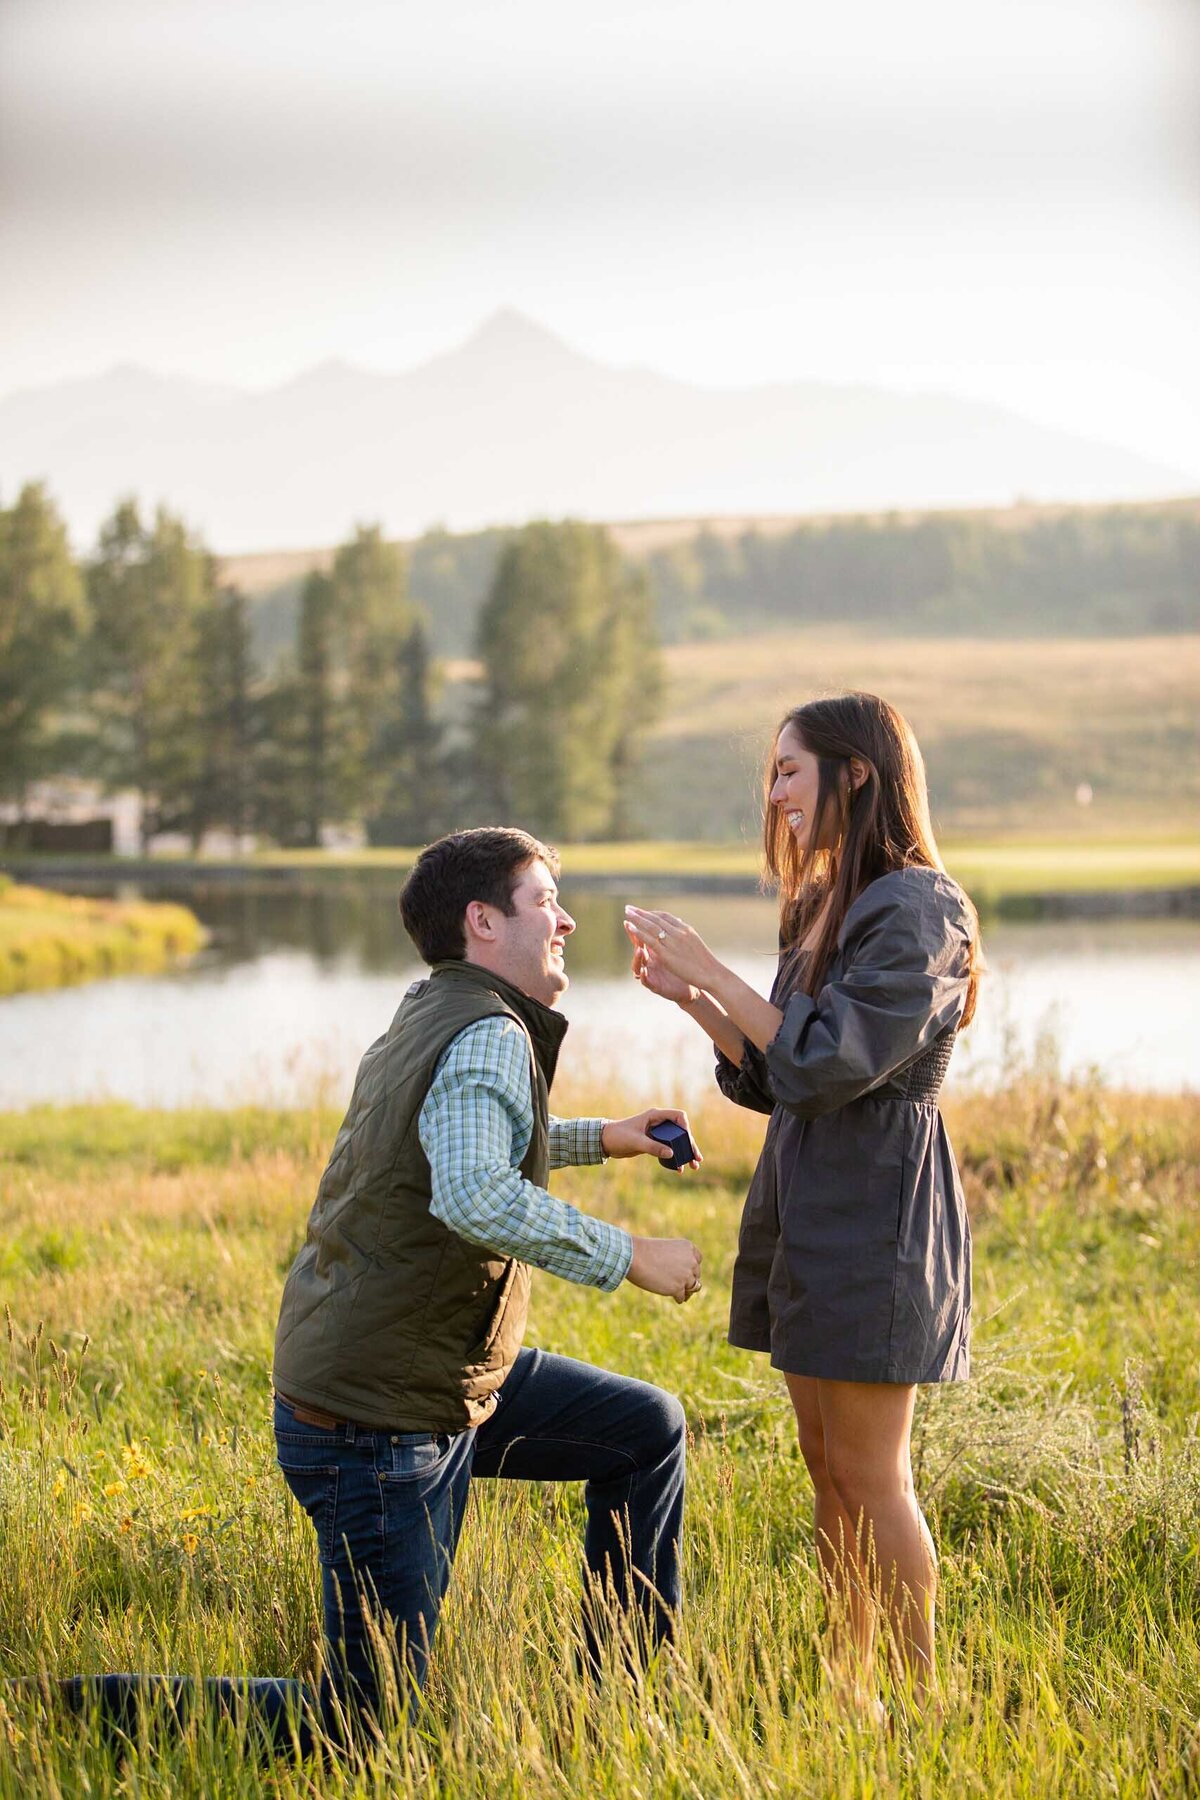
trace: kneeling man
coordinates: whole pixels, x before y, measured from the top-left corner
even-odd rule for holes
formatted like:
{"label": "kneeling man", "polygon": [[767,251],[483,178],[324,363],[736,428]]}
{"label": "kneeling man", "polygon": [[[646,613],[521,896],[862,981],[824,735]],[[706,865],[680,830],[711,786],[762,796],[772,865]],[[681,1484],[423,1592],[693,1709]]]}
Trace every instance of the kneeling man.
{"label": "kneeling man", "polygon": [[[551,1168],[641,1154],[664,1157],[648,1127],[683,1114],[658,1108],[624,1120],[552,1118],[547,1101],[567,1023],[552,1010],[567,986],[563,947],[575,924],[557,900],[557,855],[521,830],[487,828],[453,834],[424,850],[399,896],[403,923],[432,972],[410,988],[387,1032],[366,1053],[283,1296],[275,1346],[276,1440],[283,1475],[318,1532],[326,1647],[325,1699],[379,1711],[379,1628],[394,1640],[412,1703],[421,1685],[473,1477],[586,1481],[586,1597],[614,1593],[650,1646],[670,1634],[679,1599],[678,1550],[683,1502],[685,1426],[678,1400],[654,1386],[522,1345],[532,1265],[608,1292],[624,1281],[683,1302],[700,1287],[700,1254],[688,1240],[637,1238],[554,1198],[545,1190]],[[585,1604],[589,1654],[595,1656],[594,1610]]]}

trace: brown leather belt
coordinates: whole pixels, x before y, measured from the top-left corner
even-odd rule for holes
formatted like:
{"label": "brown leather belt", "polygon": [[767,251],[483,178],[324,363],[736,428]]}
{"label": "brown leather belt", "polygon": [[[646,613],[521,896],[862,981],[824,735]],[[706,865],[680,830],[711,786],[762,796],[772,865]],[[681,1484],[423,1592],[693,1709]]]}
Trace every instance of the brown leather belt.
{"label": "brown leather belt", "polygon": [[335,1416],[321,1410],[296,1401],[281,1391],[276,1389],[277,1397],[285,1403],[299,1421],[319,1429],[328,1430],[340,1429],[355,1422]]}

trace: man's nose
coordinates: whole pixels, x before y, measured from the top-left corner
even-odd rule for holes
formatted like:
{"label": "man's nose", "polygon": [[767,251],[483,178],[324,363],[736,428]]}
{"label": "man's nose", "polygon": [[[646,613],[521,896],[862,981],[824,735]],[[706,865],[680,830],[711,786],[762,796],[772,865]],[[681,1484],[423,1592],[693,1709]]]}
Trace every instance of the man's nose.
{"label": "man's nose", "polygon": [[568,935],[576,929],[576,921],[559,906],[558,910],[559,926],[564,935]]}

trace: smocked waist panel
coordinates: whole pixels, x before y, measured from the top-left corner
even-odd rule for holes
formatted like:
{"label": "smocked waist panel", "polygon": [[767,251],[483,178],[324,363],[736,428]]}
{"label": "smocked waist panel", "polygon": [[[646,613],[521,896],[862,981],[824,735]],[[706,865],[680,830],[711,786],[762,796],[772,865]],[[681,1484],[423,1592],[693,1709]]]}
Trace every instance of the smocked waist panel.
{"label": "smocked waist panel", "polygon": [[956,1033],[951,1029],[935,1042],[932,1046],[896,1077],[896,1096],[914,1103],[932,1103],[937,1101],[949,1066],[954,1047]]}

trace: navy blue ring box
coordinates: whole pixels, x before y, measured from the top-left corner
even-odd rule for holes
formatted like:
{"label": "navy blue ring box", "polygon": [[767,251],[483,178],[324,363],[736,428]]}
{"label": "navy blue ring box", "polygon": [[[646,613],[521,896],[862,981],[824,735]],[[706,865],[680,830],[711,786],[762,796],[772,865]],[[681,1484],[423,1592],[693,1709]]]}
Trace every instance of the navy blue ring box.
{"label": "navy blue ring box", "polygon": [[672,1151],[671,1159],[660,1158],[662,1166],[668,1169],[679,1169],[692,1162],[696,1156],[695,1148],[686,1129],[672,1121],[663,1121],[649,1128],[648,1135]]}

